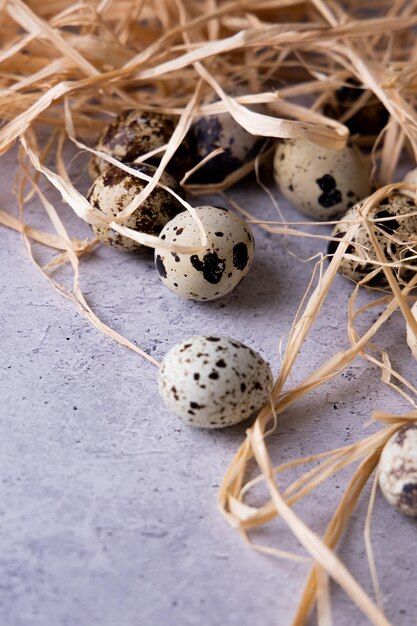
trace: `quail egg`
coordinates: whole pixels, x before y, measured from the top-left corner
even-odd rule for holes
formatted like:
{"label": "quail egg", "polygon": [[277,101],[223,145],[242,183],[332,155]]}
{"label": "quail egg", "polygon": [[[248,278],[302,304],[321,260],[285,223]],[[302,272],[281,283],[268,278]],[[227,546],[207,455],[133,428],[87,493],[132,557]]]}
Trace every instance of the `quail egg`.
{"label": "quail egg", "polygon": [[[393,262],[402,260],[417,266],[416,260],[408,260],[414,253],[410,248],[413,244],[417,244],[417,208],[412,199],[400,194],[393,194],[376,205],[368,214],[369,218],[375,220],[375,234],[388,261]],[[359,222],[351,243],[348,247],[346,253],[365,259],[362,261],[358,261],[344,257],[339,267],[339,272],[357,283],[376,268],[369,260],[378,260],[366,230]],[[353,221],[358,220],[358,213],[361,203],[359,203],[346,213],[342,221],[337,224],[332,233],[333,238],[342,238]],[[365,285],[372,287],[378,286],[383,287],[387,285],[385,276],[382,270]],[[406,280],[410,273],[403,267],[393,268],[399,279]],[[327,254],[332,255],[338,246],[338,242],[330,241]],[[404,215],[415,211],[416,215],[398,220],[398,216]],[[355,242],[359,246],[354,246]]]}
{"label": "quail egg", "polygon": [[[248,224],[237,215],[225,209],[211,206],[202,206],[195,209],[207,235],[207,245],[201,252],[194,254],[181,254],[156,248],[155,253],[156,268],[164,285],[178,295],[192,300],[212,300],[223,296],[236,287],[250,269],[254,253],[253,237]],[[190,212],[186,211],[175,216],[163,229],[160,234],[160,239],[170,243],[175,243],[186,246],[197,246],[201,243],[200,232],[197,224]]]}
{"label": "quail egg", "polygon": [[[143,190],[147,183],[115,166],[110,166],[94,181],[88,193],[87,198],[93,207],[103,212],[107,216],[115,217]],[[183,206],[167,191],[157,186],[143,203],[123,222],[123,226],[142,232],[154,235],[158,235],[165,224],[174,216],[183,210]],[[123,236],[108,226],[92,226],[93,232],[106,245],[125,250],[134,250],[144,248],[140,244],[127,237]],[[160,179],[160,183],[170,188],[181,196],[181,190],[172,176],[164,172]],[[135,165],[131,166],[151,177],[155,172],[155,167],[148,165]]]}
{"label": "quail egg", "polygon": [[[222,182],[226,177],[252,160],[258,155],[262,147],[269,143],[269,139],[253,135],[249,133],[237,123],[229,113],[225,113],[209,116],[202,116],[196,119],[190,130],[190,139],[195,165],[217,148],[223,148],[224,152],[210,160],[188,179],[189,184],[212,184]],[[261,105],[250,108],[260,113],[266,113],[266,108]]]}
{"label": "quail egg", "polygon": [[386,444],[381,454],[379,465],[379,485],[387,501],[404,515],[417,517],[417,423],[412,423],[402,427]]}
{"label": "quail egg", "polygon": [[257,413],[268,399],[273,381],[270,368],[260,355],[245,345],[229,337],[211,336],[193,336],[172,347],[165,356],[162,362],[159,374],[159,390],[164,403],[177,417],[190,426],[214,429],[236,424]]}
{"label": "quail egg", "polygon": [[[178,120],[173,116],[155,112],[149,112],[134,110],[128,110],[121,114],[105,128],[96,145],[96,149],[109,155],[125,163],[134,162],[136,158],[164,145],[169,141],[175,129]],[[180,180],[189,167],[189,147],[186,139],[179,147],[166,168]],[[98,177],[108,166],[108,162],[93,156],[90,162],[89,171],[92,178]],[[161,158],[161,153],[150,159],[146,162],[157,166]]]}
{"label": "quail egg", "polygon": [[[388,122],[389,114],[387,110],[374,94],[371,94],[364,105],[343,123],[347,126],[352,134],[359,134],[364,136],[375,135],[379,134]],[[325,105],[322,112],[329,117],[339,120],[346,114],[364,93],[365,91],[355,79],[348,79],[345,85],[331,94],[331,98]]]}
{"label": "quail egg", "polygon": [[368,169],[361,156],[360,151],[354,146],[348,145],[339,151],[318,146],[305,139],[279,140],[274,159],[274,173],[276,182],[283,195],[300,211],[317,220],[330,220],[340,217],[346,210],[371,193],[371,188]]}

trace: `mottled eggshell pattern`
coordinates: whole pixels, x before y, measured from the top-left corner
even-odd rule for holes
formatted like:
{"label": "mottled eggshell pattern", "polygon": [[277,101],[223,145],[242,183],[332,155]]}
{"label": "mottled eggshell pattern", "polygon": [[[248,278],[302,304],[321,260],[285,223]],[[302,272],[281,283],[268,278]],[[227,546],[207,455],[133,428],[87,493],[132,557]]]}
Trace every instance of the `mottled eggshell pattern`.
{"label": "mottled eggshell pattern", "polygon": [[[209,206],[195,207],[195,209],[207,235],[207,247],[198,254],[179,254],[155,248],[155,265],[163,283],[177,295],[193,300],[212,300],[223,296],[236,287],[250,269],[254,253],[253,237],[248,224],[237,215],[223,208]],[[167,242],[187,246],[198,246],[201,241],[198,225],[189,211],[185,211],[179,214],[167,224],[161,232],[160,238]]]}
{"label": "mottled eggshell pattern", "polygon": [[380,458],[379,469],[379,485],[385,497],[390,504],[405,515],[416,517],[417,513],[417,424],[413,423],[402,427],[385,445]]}
{"label": "mottled eggshell pattern", "polygon": [[[190,141],[192,146],[194,165],[200,161],[217,148],[223,148],[225,152],[210,160],[188,179],[189,184],[210,184],[222,182],[227,176],[255,158],[259,153],[261,149],[269,141],[266,137],[261,137],[250,134],[233,119],[229,113],[223,113],[218,115],[198,117],[190,129]],[[261,113],[266,113],[265,107],[259,106],[251,109]]]}
{"label": "mottled eggshell pattern", "polygon": [[349,145],[340,150],[333,150],[318,146],[305,139],[280,140],[275,153],[274,162],[274,173],[276,182],[281,192],[300,211],[317,220],[329,220],[339,217],[357,202],[370,194],[371,188],[368,169],[356,147]]}
{"label": "mottled eggshell pattern", "polygon": [[[407,343],[415,359],[417,359],[417,340],[408,323],[407,326]],[[416,320],[417,320],[417,302],[411,307],[411,312]]]}
{"label": "mottled eggshell pattern", "polygon": [[[394,194],[382,201],[367,213],[370,218],[376,220],[375,234],[387,258],[393,262],[401,260],[407,261],[407,257],[413,254],[405,245],[399,245],[398,241],[405,244],[417,241],[417,214],[400,220],[396,219],[400,216],[417,211],[417,207],[411,199],[400,194]],[[375,260],[377,259],[366,229],[358,223],[352,241],[359,246],[349,245],[346,252],[361,258]],[[377,267],[371,263],[365,261],[358,261],[344,257],[339,267],[339,272],[357,283]],[[363,203],[359,203],[347,212],[342,221],[337,224],[332,234],[334,238],[343,238],[350,225],[349,223],[358,219],[358,210]],[[382,270],[364,286],[384,288],[387,284],[385,275]],[[406,280],[411,273],[404,268],[394,268],[395,273],[399,279]],[[328,249],[329,256],[334,254],[339,242],[330,241]],[[416,260],[409,260],[409,265],[417,265]],[[361,246],[365,246],[365,252]]]}
{"label": "mottled eggshell pattern", "polygon": [[236,424],[255,414],[267,401],[273,382],[271,371],[268,365],[259,354],[243,344],[229,337],[209,336],[194,336],[172,347],[162,361],[159,376],[159,390],[164,403],[177,417],[190,426],[214,429]]}
{"label": "mottled eggshell pattern", "polygon": [[[129,174],[115,166],[110,166],[93,183],[88,193],[87,197],[92,206],[101,211],[107,216],[116,217],[145,187],[147,182]],[[167,191],[157,186],[143,203],[122,224],[134,230],[154,235],[158,235],[166,223],[174,216],[183,210],[183,206]],[[132,250],[143,249],[143,246],[129,238],[121,235],[114,230],[107,226],[92,226],[93,231],[103,244],[124,250]],[[170,188],[178,194],[182,194],[181,189],[172,176],[165,172],[160,179],[160,183]],[[129,164],[151,177],[157,170],[151,166]]]}
{"label": "mottled eggshell pattern", "polygon": [[[125,163],[133,162],[136,158],[164,145],[170,140],[178,121],[176,117],[155,112],[149,112],[134,110],[127,110],[120,115],[104,129],[96,145],[96,149],[109,155]],[[189,167],[189,149],[188,142],[184,141],[171,159],[167,169],[180,179]],[[90,162],[89,171],[92,178],[99,176],[108,166],[108,162],[93,156]],[[158,154],[146,162],[157,166],[162,154]]]}

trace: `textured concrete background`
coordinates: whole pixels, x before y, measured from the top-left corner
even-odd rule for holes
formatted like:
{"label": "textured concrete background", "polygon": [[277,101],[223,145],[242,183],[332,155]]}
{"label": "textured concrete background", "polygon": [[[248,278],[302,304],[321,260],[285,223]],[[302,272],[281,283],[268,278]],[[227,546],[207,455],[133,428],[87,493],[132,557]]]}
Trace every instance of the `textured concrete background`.
{"label": "textured concrete background", "polygon": [[[1,470],[0,513],[0,624],[7,626],[218,626],[289,625],[308,567],[264,556],[249,549],[218,513],[216,500],[219,484],[244,435],[247,424],[216,432],[193,431],[166,411],[158,399],[155,367],[103,336],[51,288],[30,261],[18,234],[1,228],[0,406]],[[309,280],[314,262],[306,260],[325,248],[320,241],[269,236],[256,229],[256,262],[247,279],[228,297],[209,304],[180,301],[160,284],[150,256],[125,255],[103,247],[82,261],[82,286],[89,302],[102,319],[160,359],[173,343],[194,333],[217,332],[231,335],[259,350],[277,372],[279,365],[279,339],[285,336]],[[280,418],[278,428],[269,443],[273,460],[281,462],[355,441],[376,428],[363,429],[373,409],[384,407],[397,413],[408,408],[404,399],[383,387],[377,370],[358,359],[335,381],[315,391]],[[374,547],[387,614],[396,626],[408,626],[417,622],[416,523],[394,512],[378,493],[373,524]],[[340,277],[298,359],[291,384],[301,380],[327,357],[346,346],[346,302],[352,286]],[[339,554],[368,591],[372,593],[362,535],[368,488],[341,543]],[[322,531],[350,475],[338,475],[296,509],[317,531]],[[416,384],[416,367],[405,344],[403,319],[397,313],[377,338],[377,344],[390,350],[393,365]],[[275,213],[266,194],[250,180],[233,191],[233,196],[258,215],[273,217]],[[332,588],[335,623],[339,626],[368,623],[337,587]],[[258,541],[302,552],[283,523],[277,521],[252,536]],[[9,186],[15,162],[12,153],[2,159],[0,209],[16,209]],[[50,194],[73,235],[90,232],[54,194]],[[32,202],[26,216],[31,224],[49,228],[38,202]],[[285,215],[293,220],[304,218],[282,203]],[[52,257],[36,245],[35,256],[44,262]],[[69,272],[59,270],[54,275],[70,286]],[[77,158],[72,171],[83,171],[83,162]],[[87,181],[81,177],[80,188],[85,190]],[[258,502],[264,492],[253,495]]]}

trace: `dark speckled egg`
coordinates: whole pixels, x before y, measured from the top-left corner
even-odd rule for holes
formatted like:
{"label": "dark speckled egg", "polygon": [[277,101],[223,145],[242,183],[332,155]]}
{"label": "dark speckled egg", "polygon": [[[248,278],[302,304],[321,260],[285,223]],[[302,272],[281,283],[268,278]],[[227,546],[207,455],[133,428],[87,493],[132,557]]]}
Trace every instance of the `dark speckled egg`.
{"label": "dark speckled egg", "polygon": [[[224,152],[209,161],[189,178],[187,182],[191,184],[212,184],[221,182],[229,175],[256,157],[262,148],[269,142],[268,138],[253,135],[244,130],[227,112],[218,115],[198,117],[190,128],[190,141],[195,165],[217,148],[223,148]],[[266,113],[266,108],[258,105],[252,109],[260,113]]]}
{"label": "dark speckled egg", "polygon": [[159,392],[166,406],[179,418],[188,425],[201,428],[220,428],[236,424],[257,413],[266,402],[271,391],[273,380],[270,368],[260,355],[247,346],[229,337],[211,336],[193,336],[172,347],[165,356],[162,362],[159,374]]}
{"label": "dark speckled egg", "polygon": [[[344,123],[349,129],[352,134],[358,134],[366,136],[379,134],[388,122],[389,114],[387,110],[375,95],[371,94],[365,104]],[[331,99],[323,106],[323,113],[329,117],[340,120],[364,93],[358,82],[353,79],[349,79],[345,85],[331,94]]]}
{"label": "dark speckled egg", "polygon": [[[369,218],[375,220],[375,235],[387,259],[392,262],[405,261],[415,254],[411,249],[415,244],[417,233],[417,215],[411,215],[403,219],[398,219],[399,216],[416,212],[417,208],[412,199],[400,194],[394,194],[382,201],[367,213]],[[355,232],[346,252],[349,255],[355,255],[356,259],[345,256],[340,263],[339,272],[346,277],[357,283],[378,267],[371,262],[377,260],[376,254],[371,243],[367,230],[359,221],[355,227]],[[359,203],[348,211],[340,222],[335,227],[332,234],[333,238],[342,238],[351,224],[358,220],[358,211],[363,203]],[[365,285],[371,287],[387,287],[385,275],[382,270]],[[392,268],[399,279],[406,280],[410,278],[412,272],[403,267]],[[332,240],[329,244],[328,253],[333,255],[339,242]],[[416,266],[416,261],[411,259],[408,264]]]}
{"label": "dark speckled egg", "polygon": [[[155,248],[155,264],[163,284],[179,296],[195,300],[212,300],[222,297],[234,289],[248,273],[253,259],[254,251],[253,237],[248,224],[242,218],[226,209],[210,206],[203,206],[194,208],[207,236],[207,245],[201,252],[194,254],[175,253],[159,248]],[[167,223],[159,237],[166,242],[187,246],[198,246],[201,242],[198,224],[189,211],[184,211]]]}
{"label": "dark speckled egg", "polygon": [[[116,217],[146,186],[147,182],[127,173],[115,166],[109,166],[93,183],[88,193],[87,197],[92,206],[101,211],[106,215]],[[158,235],[165,224],[178,213],[183,210],[183,206],[167,191],[157,186],[143,203],[124,221],[123,225],[134,230],[154,235]],[[143,246],[129,238],[121,235],[107,226],[92,226],[93,231],[102,242],[109,246],[125,250],[133,250],[142,249]],[[181,189],[172,176],[166,172],[160,178],[161,183],[181,195]],[[155,167],[148,165],[137,165],[129,164],[151,177],[155,172]]]}
{"label": "dark speckled egg", "polygon": [[[136,158],[164,145],[170,140],[178,121],[177,117],[155,112],[147,112],[135,110],[130,110],[124,112],[105,128],[96,145],[96,149],[101,151],[125,163],[133,162]],[[169,163],[167,168],[179,181],[189,168],[189,149],[187,137],[179,147]],[[105,161],[93,156],[90,162],[89,173],[93,179],[103,172],[108,166]],[[162,155],[160,153],[146,162],[157,166]]]}

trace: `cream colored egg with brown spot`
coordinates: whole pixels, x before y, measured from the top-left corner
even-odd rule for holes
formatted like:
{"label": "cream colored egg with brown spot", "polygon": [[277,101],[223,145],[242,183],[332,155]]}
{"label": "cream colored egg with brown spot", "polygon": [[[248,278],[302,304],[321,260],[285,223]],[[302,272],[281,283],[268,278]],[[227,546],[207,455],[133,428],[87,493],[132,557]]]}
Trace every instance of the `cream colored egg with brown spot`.
{"label": "cream colored egg with brown spot", "polygon": [[379,465],[379,484],[382,492],[389,503],[403,514],[417,518],[417,423],[412,423],[401,428],[386,444],[381,454]]}
{"label": "cream colored egg with brown spot", "polygon": [[352,145],[346,145],[342,150],[334,150],[318,146],[305,139],[289,139],[280,141],[277,146],[274,159],[274,174],[276,182],[282,194],[301,212],[317,220],[332,220],[341,216],[357,202],[370,194],[371,190],[369,175],[369,170],[358,149]]}
{"label": "cream colored egg with brown spot", "polygon": [[[411,248],[417,246],[417,207],[409,197],[399,194],[393,194],[381,202],[369,211],[368,217],[374,221],[375,226],[374,230],[376,238],[380,245],[387,260],[393,263],[403,262],[417,267],[417,261],[409,258],[414,255]],[[335,227],[332,234],[333,238],[339,239],[343,238],[350,226],[356,222],[353,238],[346,251],[346,255],[355,255],[355,259],[346,256],[342,259],[338,272],[357,283],[378,267],[372,262],[378,259],[365,226],[359,222],[359,210],[363,203],[358,203],[346,213],[342,220]],[[382,270],[380,270],[377,275],[364,285],[368,287],[386,287],[388,283]],[[410,278],[412,270],[402,267],[394,267],[392,268],[398,279],[405,281]],[[338,245],[338,241],[330,241],[328,248],[328,254],[333,255]],[[416,215],[408,215],[415,211]],[[403,215],[409,216],[399,219]]]}
{"label": "cream colored egg with brown spot", "polygon": [[[134,162],[136,158],[163,146],[169,142],[178,122],[178,117],[151,111],[129,110],[119,115],[113,122],[106,126],[98,140],[96,146],[97,150],[115,158],[124,163]],[[180,180],[189,167],[190,149],[187,137],[176,151],[166,168]],[[109,164],[104,160],[94,155],[90,161],[89,172],[93,179],[105,171]],[[146,162],[152,165],[158,165],[163,153],[159,153]]]}
{"label": "cream colored egg with brown spot", "polygon": [[[234,289],[248,273],[252,263],[254,252],[254,241],[249,225],[241,218],[227,209],[210,206],[204,206],[194,208],[207,236],[207,243],[201,251],[193,254],[178,253],[155,247],[155,265],[163,284],[179,296],[195,300],[212,300],[222,297]],[[200,230],[197,222],[188,210],[175,216],[161,231],[160,237],[165,243],[186,246],[199,246],[201,242]]]}
{"label": "cream colored egg with brown spot", "polygon": [[[109,217],[117,217],[145,187],[148,182],[126,172],[115,166],[110,166],[93,183],[88,193],[87,198],[92,206]],[[168,221],[183,209],[182,204],[167,191],[158,185],[148,197],[130,216],[123,220],[122,225],[137,231],[157,236]],[[109,246],[128,251],[143,249],[142,245],[125,236],[121,235],[109,226],[92,226],[92,230],[101,242]],[[160,183],[181,195],[181,189],[172,176],[165,172],[160,179]],[[153,166],[139,165],[129,165],[149,176],[153,176],[156,170]]]}
{"label": "cream colored egg with brown spot", "polygon": [[159,389],[161,397],[170,411],[188,425],[200,428],[216,429],[236,424],[256,414],[268,400],[272,387],[273,380],[269,366],[259,354],[247,346],[229,337],[213,336],[193,336],[172,347],[165,356],[162,362],[159,374]]}

